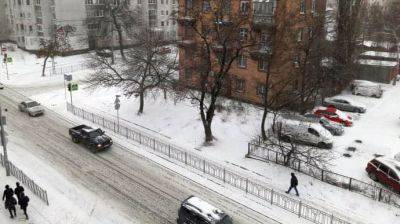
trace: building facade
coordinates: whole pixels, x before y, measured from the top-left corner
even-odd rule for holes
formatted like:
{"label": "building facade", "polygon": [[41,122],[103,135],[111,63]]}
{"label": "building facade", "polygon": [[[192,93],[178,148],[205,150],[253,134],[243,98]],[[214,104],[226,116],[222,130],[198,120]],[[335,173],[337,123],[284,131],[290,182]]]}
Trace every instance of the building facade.
{"label": "building facade", "polygon": [[[262,104],[265,91],[266,91],[266,78],[268,71],[270,77],[275,77],[275,82],[298,72],[301,55],[297,50],[297,46],[308,40],[316,31],[308,25],[316,18],[324,18],[326,7],[326,1],[316,0],[240,0],[236,1],[226,1],[229,7],[228,11],[236,18],[244,15],[251,20],[249,24],[240,29],[237,35],[242,36],[247,40],[251,30],[251,38],[256,40],[257,44],[248,48],[244,49],[235,62],[231,65],[228,76],[224,82],[224,96],[246,102],[257,104]],[[197,5],[200,10],[208,9],[206,1],[194,0],[180,0],[179,17],[180,24],[178,33],[180,38],[179,63],[179,78],[181,83],[187,86],[196,88],[199,84],[199,71],[194,59],[193,50],[200,40],[198,35],[190,33],[191,26],[197,21],[188,14],[188,8],[193,8]],[[325,39],[324,25],[317,33],[321,33],[320,38]],[[293,80],[291,86],[296,89],[299,84],[299,80]],[[275,39],[275,41],[270,41],[270,39]]]}
{"label": "building facade", "polygon": [[9,2],[6,9],[8,21],[12,31],[9,36],[9,39],[15,41],[20,48],[33,51],[39,50],[41,41],[51,39],[57,27],[67,24],[73,26],[76,30],[70,36],[71,51],[87,49],[87,45],[78,39],[86,34],[86,30],[83,26],[83,22],[85,17],[84,8],[84,3],[80,0],[5,0]]}

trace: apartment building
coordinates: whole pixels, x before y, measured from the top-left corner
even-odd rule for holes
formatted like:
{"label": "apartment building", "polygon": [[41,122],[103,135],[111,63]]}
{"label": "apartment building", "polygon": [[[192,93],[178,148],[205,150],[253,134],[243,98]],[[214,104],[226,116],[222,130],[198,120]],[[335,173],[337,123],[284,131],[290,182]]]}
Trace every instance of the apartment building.
{"label": "apartment building", "polygon": [[[258,40],[256,45],[244,50],[236,61],[232,65],[228,76],[224,81],[224,95],[231,98],[260,105],[263,101],[263,97],[266,90],[265,82],[268,64],[270,65],[269,70],[271,77],[278,77],[281,79],[297,72],[301,55],[295,50],[297,45],[304,41],[316,31],[310,28],[307,23],[314,18],[324,18],[326,7],[326,0],[246,0],[230,1],[226,0],[224,6],[230,14],[224,22],[229,25],[231,18],[237,18],[244,15],[250,18],[250,25],[246,25],[241,29],[237,35],[247,38],[250,28],[252,31],[252,36]],[[180,65],[179,74],[180,83],[195,88],[199,86],[199,74],[196,59],[194,59],[193,50],[200,41],[198,36],[191,33],[192,25],[201,27],[202,25],[196,23],[196,19],[191,17],[187,10],[197,6],[197,10],[204,10],[204,18],[208,18],[207,11],[210,7],[210,1],[192,0],[180,0],[179,17],[179,36],[180,40],[179,61]],[[268,40],[275,35],[274,47]],[[325,39],[325,34],[323,26],[322,29],[320,38]],[[294,80],[292,85],[295,89],[298,85],[297,80]],[[203,28],[198,29],[204,32]],[[213,52],[214,55],[219,52]]]}
{"label": "apartment building", "polygon": [[87,49],[87,45],[80,38],[86,36],[86,28],[82,25],[85,18],[84,7],[82,0],[5,0],[8,2],[6,10],[6,15],[12,31],[10,34],[9,39],[15,41],[20,48],[33,51],[40,49],[40,44],[41,40],[51,39],[57,27],[68,24],[75,27],[76,31],[69,36],[70,38],[71,50],[78,50]]}
{"label": "apartment building", "polygon": [[[129,10],[138,12],[139,17],[137,23],[138,24],[150,27],[156,32],[159,32],[163,34],[167,40],[176,40],[178,25],[173,15],[177,13],[178,9],[178,0],[129,0]],[[87,25],[89,30],[89,42],[90,48],[98,47],[102,47],[110,45],[111,41],[103,38],[98,38],[99,31],[106,29],[107,24],[100,24],[97,19],[103,18],[109,14],[104,7],[105,0],[85,0],[85,4],[86,14],[89,21]],[[127,45],[134,44],[134,41],[125,36],[124,39],[124,44]],[[112,42],[114,46],[118,46],[118,41],[115,31],[112,38]],[[115,1],[116,4],[118,0]]]}

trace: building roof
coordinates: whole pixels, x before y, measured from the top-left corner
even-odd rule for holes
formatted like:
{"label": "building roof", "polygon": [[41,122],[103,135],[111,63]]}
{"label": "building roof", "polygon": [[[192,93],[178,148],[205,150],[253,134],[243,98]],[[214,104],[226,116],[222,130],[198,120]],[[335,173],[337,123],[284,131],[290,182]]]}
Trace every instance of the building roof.
{"label": "building roof", "polygon": [[387,67],[393,67],[397,66],[397,62],[387,61],[378,60],[366,59],[362,59],[358,60],[359,64],[364,65],[376,66]]}

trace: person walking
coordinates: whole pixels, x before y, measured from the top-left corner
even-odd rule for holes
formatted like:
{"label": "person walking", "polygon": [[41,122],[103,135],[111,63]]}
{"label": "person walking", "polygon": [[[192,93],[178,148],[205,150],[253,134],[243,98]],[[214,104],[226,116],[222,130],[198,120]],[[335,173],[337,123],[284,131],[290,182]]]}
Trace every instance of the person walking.
{"label": "person walking", "polygon": [[21,193],[25,192],[24,191],[24,188],[21,186],[19,182],[16,182],[16,187],[14,191],[15,195],[17,196],[18,204],[20,204]]}
{"label": "person walking", "polygon": [[9,186],[10,185],[6,185],[5,187],[5,191],[4,189],[2,200],[4,201],[5,199],[7,202],[7,199],[13,196],[14,192]]}
{"label": "person walking", "polygon": [[292,189],[293,187],[295,191],[297,196],[299,196],[299,194],[297,188],[298,184],[298,180],[294,173],[291,173],[291,179],[290,186],[287,192],[286,190],[286,193],[289,194]]}
{"label": "person walking", "polygon": [[16,217],[16,207],[15,207],[17,203],[16,198],[15,200],[14,196],[9,197],[11,198],[6,199],[5,204],[7,210],[8,208],[10,215],[11,219],[12,218]]}
{"label": "person walking", "polygon": [[29,197],[24,194],[24,192],[21,192],[20,196],[20,200],[19,203],[22,210],[23,210],[26,217],[26,219],[28,219],[27,208],[29,200]]}

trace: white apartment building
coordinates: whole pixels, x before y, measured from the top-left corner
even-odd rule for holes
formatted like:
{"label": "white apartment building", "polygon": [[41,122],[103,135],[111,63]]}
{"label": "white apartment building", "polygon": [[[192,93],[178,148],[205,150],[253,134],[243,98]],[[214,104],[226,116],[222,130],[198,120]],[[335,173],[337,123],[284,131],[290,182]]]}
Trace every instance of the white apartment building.
{"label": "white apartment building", "polygon": [[50,39],[54,33],[55,29],[60,26],[68,24],[76,28],[76,31],[69,36],[72,51],[86,49],[88,48],[87,44],[80,39],[87,36],[86,28],[83,23],[86,16],[82,0],[5,0],[8,1],[6,11],[6,15],[12,31],[9,38],[17,43],[18,47],[28,50],[34,51],[40,49],[40,44],[41,40]]}
{"label": "white apartment building", "polygon": [[[100,9],[105,0],[0,0],[0,4],[4,3],[6,7],[0,7],[0,19],[3,14],[7,19],[11,31],[7,38],[2,38],[15,41],[20,48],[34,51],[40,49],[40,43],[42,39],[44,40],[52,38],[55,28],[66,25],[70,25],[76,29],[69,37],[69,41],[72,51],[88,49],[92,31],[98,27],[91,25],[86,23],[88,17],[100,17],[104,16],[104,12],[100,10],[96,10],[96,6]],[[164,33],[166,38],[171,39],[176,39],[177,35],[177,25],[176,21],[172,19],[171,15],[178,10],[178,0],[130,0],[131,9],[139,8],[142,13],[142,22],[158,31]]]}

